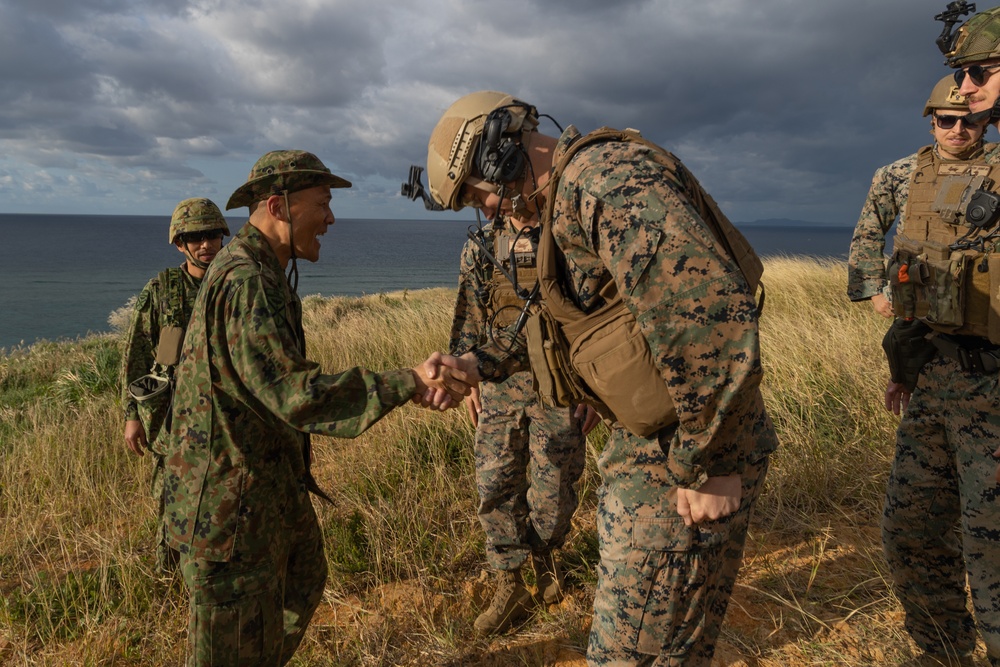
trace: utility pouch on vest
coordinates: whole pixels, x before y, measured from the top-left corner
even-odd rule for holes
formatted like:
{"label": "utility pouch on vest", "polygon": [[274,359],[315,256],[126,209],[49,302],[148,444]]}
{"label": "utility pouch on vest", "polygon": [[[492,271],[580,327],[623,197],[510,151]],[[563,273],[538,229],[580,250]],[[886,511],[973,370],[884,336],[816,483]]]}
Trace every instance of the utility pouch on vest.
{"label": "utility pouch on vest", "polygon": [[173,389],[173,378],[152,373],[139,378],[128,385],[129,394],[136,402],[140,420],[143,425],[151,451],[158,454],[163,455],[162,446],[154,446],[159,440],[158,436],[168,421],[172,403]]}
{"label": "utility pouch on vest", "polygon": [[592,392],[603,400],[610,414],[601,415],[621,424],[627,430],[642,437],[647,437],[664,427],[679,421],[665,383],[654,361],[648,344],[635,318],[625,305],[621,305],[600,321],[581,320],[588,328],[576,335],[571,330],[575,325],[563,327],[574,340],[570,348],[570,358],[576,371]]}
{"label": "utility pouch on vest", "polygon": [[554,318],[545,309],[540,309],[528,319],[525,329],[529,361],[533,374],[535,389],[541,402],[548,407],[569,407],[582,403],[594,403],[574,370],[569,358],[569,345]]}
{"label": "utility pouch on vest", "polygon": [[960,327],[964,321],[964,305],[966,272],[968,267],[967,256],[961,251],[948,251],[946,247],[941,247],[928,241],[925,245],[930,278],[929,284],[924,286],[924,296],[928,305],[926,314],[917,314],[929,323],[947,327]]}
{"label": "utility pouch on vest", "polygon": [[996,345],[1000,345],[1000,256],[995,252],[988,256],[987,261],[990,289],[990,297],[988,321],[988,337],[991,343]]}
{"label": "utility pouch on vest", "polygon": [[885,351],[890,371],[890,380],[901,384],[911,393],[916,386],[921,371],[924,365],[936,355],[937,349],[930,339],[931,329],[919,320],[906,320],[897,318],[884,336],[882,346]]}
{"label": "utility pouch on vest", "polygon": [[160,364],[167,367],[173,367],[179,362],[181,349],[185,332],[184,327],[174,326],[165,326],[160,329],[159,339],[155,359],[156,363]]}

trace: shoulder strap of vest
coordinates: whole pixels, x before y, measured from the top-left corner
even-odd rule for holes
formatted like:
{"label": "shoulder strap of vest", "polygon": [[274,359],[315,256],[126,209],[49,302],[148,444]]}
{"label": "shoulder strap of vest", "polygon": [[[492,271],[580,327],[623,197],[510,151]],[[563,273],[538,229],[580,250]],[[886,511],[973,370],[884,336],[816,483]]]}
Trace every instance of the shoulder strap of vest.
{"label": "shoulder strap of vest", "polygon": [[930,166],[935,162],[936,156],[933,145],[928,145],[923,147],[918,151],[917,156],[915,173]]}
{"label": "shoulder strap of vest", "polygon": [[[613,141],[626,141],[641,144],[651,149],[669,168],[672,175],[676,174],[677,159],[672,153],[643,137],[633,129],[619,130],[603,127],[577,139],[569,145],[553,168],[550,176],[548,197],[542,220],[538,254],[538,280],[547,307],[555,318],[565,326],[581,319],[585,314],[563,292],[557,279],[563,268],[552,235],[551,224],[559,182],[565,169],[580,150],[595,143]],[[709,212],[703,218],[714,236],[723,246],[729,257],[736,262],[753,295],[759,286],[761,291],[758,303],[758,313],[762,310],[764,303],[764,289],[761,281],[764,266],[748,241],[721,211],[712,197],[696,182],[697,187],[686,194],[696,199],[697,208]],[[623,302],[613,281],[609,279],[599,290],[606,304],[593,313],[586,315],[587,319],[607,316],[620,307]]]}
{"label": "shoulder strap of vest", "polygon": [[185,278],[183,267],[169,267],[158,273],[158,279],[160,286],[160,319],[161,325],[178,326],[185,330],[187,324],[185,320],[181,302],[179,296],[183,290]]}

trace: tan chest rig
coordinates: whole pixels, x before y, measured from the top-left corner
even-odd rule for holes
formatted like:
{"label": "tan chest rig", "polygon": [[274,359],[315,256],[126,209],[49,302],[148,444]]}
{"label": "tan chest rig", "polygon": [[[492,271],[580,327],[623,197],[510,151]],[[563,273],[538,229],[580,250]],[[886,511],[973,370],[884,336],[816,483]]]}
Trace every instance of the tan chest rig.
{"label": "tan chest rig", "polygon": [[[529,230],[520,234],[506,228],[495,230],[493,248],[494,256],[517,281],[518,287],[528,293],[532,293],[537,281],[536,257],[538,240],[537,230]],[[489,283],[488,308],[492,327],[505,330],[518,320],[527,300],[516,294],[514,286],[503,273],[494,268]]]}
{"label": "tan chest rig", "polygon": [[888,272],[892,291],[894,312],[899,317],[920,319],[934,330],[942,333],[978,336],[1000,345],[1000,229],[997,222],[982,223],[1000,202],[1000,165],[987,165],[981,156],[965,161],[945,161],[938,156],[932,147],[926,147],[918,153],[916,168],[912,177],[905,212],[905,230],[895,236],[893,253]]}

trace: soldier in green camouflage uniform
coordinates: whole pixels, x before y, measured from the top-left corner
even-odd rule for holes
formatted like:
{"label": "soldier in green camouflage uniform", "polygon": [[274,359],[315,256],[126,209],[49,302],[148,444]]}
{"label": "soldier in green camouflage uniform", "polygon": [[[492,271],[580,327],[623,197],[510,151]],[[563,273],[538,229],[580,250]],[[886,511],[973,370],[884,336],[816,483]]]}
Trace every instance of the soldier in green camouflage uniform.
{"label": "soldier in green camouflage uniform", "polygon": [[[973,665],[977,624],[991,665],[1000,667],[1000,485],[994,475],[1000,431],[1000,332],[985,324],[1000,307],[996,284],[1000,263],[990,259],[999,249],[994,238],[970,249],[983,254],[966,257],[970,269],[962,283],[964,325],[944,328],[933,318],[898,317],[895,324],[922,322],[930,332],[932,358],[924,365],[910,394],[903,382],[889,381],[885,398],[887,408],[902,416],[897,432],[895,455],[887,487],[882,526],[882,538],[895,592],[906,613],[905,628],[923,652],[912,665]],[[1000,11],[997,7],[970,19],[959,31],[959,41],[939,43],[953,68],[961,68],[954,77],[974,116],[973,122],[996,122],[1000,116],[990,110],[1000,97]],[[934,248],[946,243],[955,257],[967,251],[956,241],[970,230],[968,216],[946,219],[935,202],[948,185],[947,176],[937,178],[937,190],[922,194],[914,182],[909,190],[905,245],[897,232],[896,246],[928,247],[920,232],[933,233]],[[988,148],[986,154],[970,160],[971,167],[996,183],[1000,153]],[[901,278],[892,282],[896,315],[907,316],[905,284]],[[956,238],[950,243],[938,234],[948,229]],[[926,297],[918,297],[917,307],[931,303]],[[970,592],[975,617],[967,611]],[[925,168],[926,176],[933,177],[936,170]],[[957,173],[955,166],[938,174]],[[900,263],[894,251],[893,265]],[[951,293],[947,287],[936,294]]]}
{"label": "soldier in green camouflage uniform", "polygon": [[[892,316],[888,282],[885,272],[884,252],[886,235],[898,217],[897,230],[902,232],[906,226],[903,217],[910,182],[916,165],[917,152],[876,170],[852,238],[848,264],[848,298],[853,301],[871,300],[874,310],[887,318]],[[974,126],[960,121],[948,128],[939,127],[937,117],[960,116],[968,113],[968,104],[960,94],[952,76],[948,74],[935,85],[924,108],[923,117],[931,116],[931,132],[940,155],[946,160],[963,160],[981,155],[984,150],[998,150],[995,144],[984,146],[985,122]]]}
{"label": "soldier in green camouflage uniform", "polygon": [[135,382],[142,384],[144,378],[149,377],[158,384],[164,381],[168,386],[177,360],[163,357],[171,353],[166,350],[158,354],[162,331],[184,329],[187,325],[195,298],[208,265],[221,248],[223,236],[230,233],[220,209],[211,201],[203,198],[191,198],[178,203],[172,215],[169,230],[169,242],[185,255],[185,261],[181,266],[168,268],[149,281],[137,297],[126,338],[121,375],[122,400],[125,416],[125,441],[131,451],[141,457],[147,450],[151,452],[153,461],[151,493],[158,507],[156,558],[159,569],[166,573],[173,571],[177,562],[177,552],[166,545],[162,529],[163,458],[166,436],[163,425],[170,401],[169,386],[164,387],[160,395],[148,397],[140,389],[138,401],[129,387]]}
{"label": "soldier in green camouflage uniform", "polygon": [[[590,145],[577,153],[557,183],[549,182],[550,168],[580,135],[571,125],[558,140],[534,131],[538,116],[531,106],[499,93],[476,93],[456,102],[438,123],[429,145],[428,170],[430,195],[446,209],[475,204],[490,218],[522,210],[521,217],[538,216],[546,197],[556,197],[551,229],[565,262],[565,286],[586,312],[600,305],[600,286],[610,277],[637,321],[676,408],[679,422],[643,438],[616,426],[598,462],[603,481],[597,519],[601,557],[588,656],[590,665],[709,665],[741,559],[750,513],[761,488],[776,437],[758,388],[761,379],[756,304],[741,271],[713,235],[686,193],[703,190],[679,163],[676,174],[666,174],[643,145],[611,141]],[[468,376],[490,377],[497,371],[492,359],[482,352],[462,356]],[[501,133],[482,130],[488,114],[508,108],[518,123],[503,124]],[[492,180],[484,171],[519,151],[528,165],[520,171],[498,168]],[[477,155],[471,166],[458,163],[463,151]],[[475,144],[489,136],[491,144],[477,154]],[[466,104],[468,98],[478,98],[482,108]]]}
{"label": "soldier in green camouflage uniform", "polygon": [[[586,441],[581,421],[587,408],[549,408],[542,405],[534,391],[522,333],[513,331],[526,301],[518,299],[511,284],[486,256],[487,250],[510,271],[516,263],[518,287],[528,294],[534,286],[534,265],[537,234],[509,220],[499,220],[483,226],[482,246],[469,239],[463,250],[449,352],[456,357],[497,341],[516,358],[519,369],[506,378],[486,381],[465,400],[476,428],[475,451],[477,486],[480,499],[479,518],[487,538],[486,551],[488,564],[498,572],[498,585],[492,602],[474,622],[478,632],[501,632],[519,620],[539,601],[553,605],[562,595],[561,573],[552,552],[564,543],[578,499],[576,485],[584,466]],[[535,599],[524,585],[520,570],[530,555],[535,573],[539,599]]]}
{"label": "soldier in green camouflage uniform", "polygon": [[[319,237],[333,222],[330,188],[351,185],[329,171],[315,155],[302,151],[274,151],[257,160],[246,183],[234,192],[226,208],[250,206],[250,220],[210,265],[195,303],[178,369],[171,442],[166,458],[165,527],[168,542],[181,552],[181,571],[190,595],[188,665],[283,665],[292,657],[322,596],[327,573],[322,537],[309,493],[320,492],[310,472],[309,433],[354,438],[400,404],[425,396],[432,383],[428,361],[416,368],[377,373],[358,367],[329,376],[305,356],[300,300],[284,274],[284,267],[300,258],[315,262],[319,256]],[[468,387],[459,387],[452,400],[457,406]]]}

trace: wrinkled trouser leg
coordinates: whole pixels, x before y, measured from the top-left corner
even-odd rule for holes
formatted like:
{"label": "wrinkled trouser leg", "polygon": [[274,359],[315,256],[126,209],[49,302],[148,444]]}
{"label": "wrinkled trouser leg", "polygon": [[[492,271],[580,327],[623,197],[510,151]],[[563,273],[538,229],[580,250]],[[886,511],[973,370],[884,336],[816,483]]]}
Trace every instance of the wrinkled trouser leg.
{"label": "wrinkled trouser leg", "polygon": [[153,468],[151,483],[151,495],[157,507],[157,534],[155,552],[157,567],[160,573],[166,575],[172,575],[177,569],[180,555],[178,551],[168,544],[166,538],[164,520],[164,487],[165,459],[163,455],[150,451],[148,455],[152,456]]}
{"label": "wrinkled trouser leg", "polygon": [[489,565],[496,570],[515,570],[520,568],[532,551],[545,551],[560,547],[568,532],[578,499],[575,485],[583,470],[585,455],[585,440],[571,408],[548,409],[539,405],[530,386],[530,373],[518,373],[503,383],[484,383],[482,398],[483,410],[476,433],[475,456],[477,487],[480,499],[478,515],[486,536],[486,554]]}
{"label": "wrinkled trouser leg", "polygon": [[190,598],[187,656],[187,667],[258,666],[278,666],[286,664],[295,652],[321,599],[327,575],[327,568],[319,526],[310,504],[286,530],[276,529],[260,558],[215,562],[181,555],[181,569]]}
{"label": "wrinkled trouser leg", "polygon": [[587,659],[591,667],[658,666],[709,667],[741,561],[751,511],[762,488],[768,465],[768,456],[747,464],[742,476],[742,497],[739,511],[724,519],[687,527],[676,511],[676,489],[665,477],[665,454],[656,439],[642,439],[616,429],[599,463],[604,481],[597,521],[601,547],[601,559]]}
{"label": "wrinkled trouser leg", "polygon": [[897,595],[906,613],[905,626],[919,647],[933,654],[970,655],[975,646],[975,623],[967,610],[966,576],[968,572],[977,621],[993,662],[1000,660],[1000,493],[994,478],[996,463],[991,454],[1000,441],[1000,413],[996,376],[977,376],[962,372],[954,361],[938,358],[926,366],[897,432],[896,453],[888,484],[882,526],[883,545]]}

